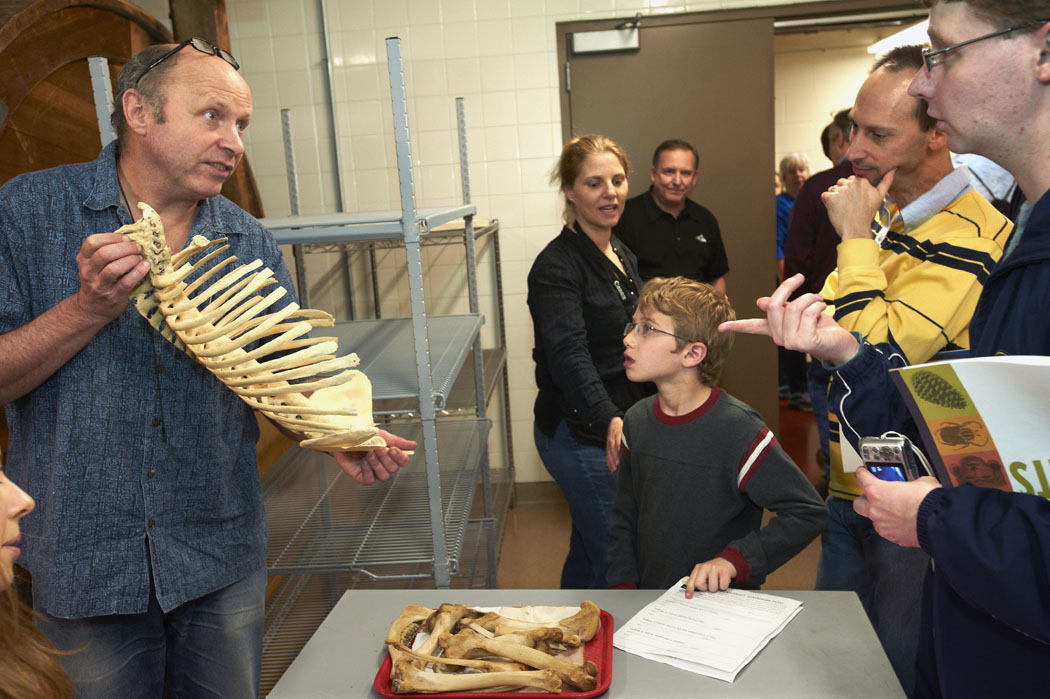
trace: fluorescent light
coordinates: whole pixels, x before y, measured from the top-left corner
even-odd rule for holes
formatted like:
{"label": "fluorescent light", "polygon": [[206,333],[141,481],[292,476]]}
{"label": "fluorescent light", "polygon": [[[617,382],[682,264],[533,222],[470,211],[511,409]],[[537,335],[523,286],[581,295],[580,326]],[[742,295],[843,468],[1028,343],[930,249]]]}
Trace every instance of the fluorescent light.
{"label": "fluorescent light", "polygon": [[928,19],[902,30],[871,45],[867,50],[869,54],[882,54],[900,46],[922,44],[928,44],[927,30],[929,23]]}
{"label": "fluorescent light", "polygon": [[790,20],[774,20],[774,26],[775,30],[796,29],[805,29],[823,26],[843,25],[843,27],[873,22],[892,21],[901,21],[907,18],[928,17],[928,10],[921,8],[915,8],[915,10],[874,12],[870,13],[819,17],[812,17]]}

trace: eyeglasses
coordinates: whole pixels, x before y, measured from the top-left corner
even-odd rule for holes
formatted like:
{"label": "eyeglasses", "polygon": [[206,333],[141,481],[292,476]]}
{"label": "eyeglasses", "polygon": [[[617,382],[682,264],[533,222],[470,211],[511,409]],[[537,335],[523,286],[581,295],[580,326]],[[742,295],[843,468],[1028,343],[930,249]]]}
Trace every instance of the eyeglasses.
{"label": "eyeglasses", "polygon": [[932,71],[934,67],[943,63],[949,53],[961,47],[987,39],[1011,33],[1020,30],[1036,28],[1046,23],[1050,20],[1037,20],[1023,24],[1011,27],[961,42],[949,46],[935,51],[928,49],[923,49],[922,53],[926,71]]}
{"label": "eyeglasses", "polygon": [[218,47],[206,40],[198,37],[195,37],[184,41],[149,65],[138,78],[136,82],[136,86],[140,83],[144,76],[154,68],[168,59],[185,47],[189,46],[205,54],[217,56],[224,60],[236,70],[239,70],[239,64],[231,53]]}
{"label": "eyeglasses", "polygon": [[662,330],[644,322],[636,323],[632,321],[626,324],[623,331],[623,336],[626,337],[632,333],[644,338],[650,337],[654,333],[660,333],[674,337],[685,342],[692,342],[684,338],[673,333]]}

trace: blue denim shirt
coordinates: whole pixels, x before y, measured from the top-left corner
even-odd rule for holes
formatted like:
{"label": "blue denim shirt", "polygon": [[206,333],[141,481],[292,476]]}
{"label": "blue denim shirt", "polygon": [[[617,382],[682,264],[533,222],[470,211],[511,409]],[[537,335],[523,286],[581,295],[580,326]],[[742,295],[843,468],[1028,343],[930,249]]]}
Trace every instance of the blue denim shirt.
{"label": "blue denim shirt", "polygon": [[[265,565],[267,538],[255,447],[259,428],[247,405],[187,354],[171,345],[131,306],[107,325],[77,354],[34,391],[5,406],[10,432],[7,471],[37,502],[36,510],[23,520],[24,554],[20,561],[33,575],[35,603],[53,616],[66,618],[146,612],[151,562],[158,601],[165,611],[228,585]],[[87,235],[114,230],[132,220],[120,201],[113,144],[95,161],[17,176],[0,189],[0,334],[24,325],[79,289],[75,256]],[[257,221],[220,195],[201,202],[191,235],[229,238],[230,251],[243,263],[258,258],[276,272],[277,281],[291,291],[291,279],[275,241]]]}

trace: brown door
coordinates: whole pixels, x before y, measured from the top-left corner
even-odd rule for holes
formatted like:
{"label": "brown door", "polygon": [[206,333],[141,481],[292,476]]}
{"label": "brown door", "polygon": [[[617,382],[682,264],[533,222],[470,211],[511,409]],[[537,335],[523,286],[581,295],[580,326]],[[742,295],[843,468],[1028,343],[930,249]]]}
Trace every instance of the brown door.
{"label": "brown door", "polygon": [[[575,55],[567,49],[568,117],[566,134],[603,133],[625,147],[631,162],[630,192],[633,196],[648,189],[652,152],[662,139],[681,138],[693,143],[700,155],[699,178],[692,198],[712,211],[719,221],[729,260],[728,292],[739,317],[752,317],[756,312],[755,299],[772,291],[775,283],[775,211],[772,185],[773,157],[773,18],[687,23],[647,27],[643,18],[637,52]],[[769,339],[738,336],[721,383],[727,390],[759,411],[773,431],[778,430],[776,351]]]}

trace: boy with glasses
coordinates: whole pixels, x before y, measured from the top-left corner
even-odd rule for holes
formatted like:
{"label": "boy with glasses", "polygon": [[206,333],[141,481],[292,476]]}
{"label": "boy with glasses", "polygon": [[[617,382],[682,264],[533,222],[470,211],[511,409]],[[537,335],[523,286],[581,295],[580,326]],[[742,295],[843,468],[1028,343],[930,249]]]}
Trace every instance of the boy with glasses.
{"label": "boy with glasses", "polygon": [[[718,324],[735,317],[727,297],[707,285],[678,277],[652,279],[644,286],[633,320],[625,329],[625,367],[630,381],[656,383],[658,394],[634,404],[624,417],[617,491],[610,532],[608,582],[612,588],[666,588],[687,575],[686,596],[691,597],[694,590],[719,591],[733,585],[758,589],[768,574],[793,557],[822,531],[827,511],[816,492],[755,411],[715,386],[732,343],[731,336],[718,333]],[[776,515],[765,527],[761,527],[764,507]]]}

